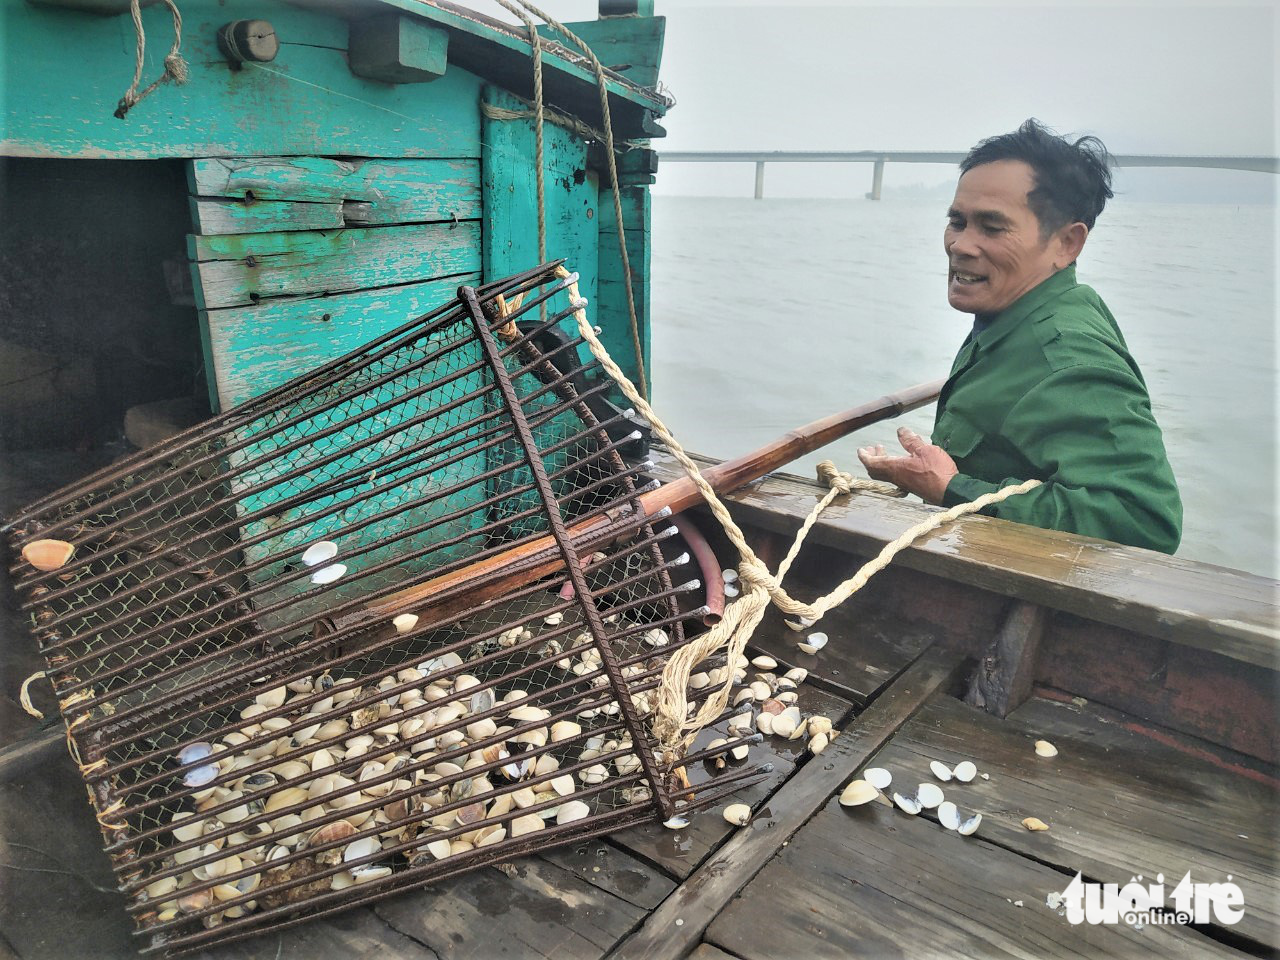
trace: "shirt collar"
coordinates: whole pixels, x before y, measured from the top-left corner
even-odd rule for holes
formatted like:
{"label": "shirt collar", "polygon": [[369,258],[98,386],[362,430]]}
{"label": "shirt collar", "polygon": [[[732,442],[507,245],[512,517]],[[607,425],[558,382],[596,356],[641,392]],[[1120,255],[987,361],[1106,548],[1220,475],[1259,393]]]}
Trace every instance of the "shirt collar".
{"label": "shirt collar", "polygon": [[972,336],[976,349],[988,349],[1011,332],[1037,310],[1077,285],[1075,264],[1074,263],[1049,277],[996,315],[979,318],[975,317],[975,324]]}

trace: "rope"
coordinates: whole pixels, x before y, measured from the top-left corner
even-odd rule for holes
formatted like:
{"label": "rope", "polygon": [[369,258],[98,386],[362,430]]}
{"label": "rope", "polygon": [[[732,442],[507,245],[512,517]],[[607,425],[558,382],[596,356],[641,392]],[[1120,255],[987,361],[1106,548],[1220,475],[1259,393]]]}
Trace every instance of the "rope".
{"label": "rope", "polygon": [[[570,131],[585,140],[605,141],[605,132],[586,123],[579,118],[562,112],[544,103],[543,110],[545,120]],[[529,106],[529,110],[513,110],[486,103],[481,103],[481,110],[484,116],[490,119],[501,120],[535,119],[537,115],[533,108],[535,103],[508,92],[509,96]],[[622,146],[629,149],[637,145],[632,141],[623,141]]]}
{"label": "rope", "polygon": [[35,707],[30,697],[30,687],[33,682],[46,677],[46,673],[42,671],[37,671],[25,679],[21,685],[20,692],[20,704],[29,715],[37,719],[43,719],[44,715],[39,709]]}
{"label": "rope", "polygon": [[117,118],[124,119],[129,110],[152,93],[162,84],[172,79],[178,85],[186,84],[189,78],[188,66],[180,52],[182,33],[182,17],[174,0],[163,0],[172,15],[174,30],[173,44],[164,59],[164,72],[139,94],[138,89],[141,79],[145,55],[145,33],[141,17],[140,0],[131,0],[130,9],[136,36],[136,50],[134,74],[132,83],[120,100],[114,114]]}
{"label": "rope", "polygon": [[[561,23],[526,0],[515,0],[524,11],[518,10],[510,0],[496,0],[503,6],[524,20],[532,33],[537,34],[524,10],[536,16],[578,47],[590,62],[596,75],[601,107],[603,126],[602,130],[613,198],[618,241],[628,308],[629,323],[640,394],[647,397],[649,392],[644,364],[629,256],[627,249],[620,188],[618,177],[605,68],[585,42]],[[535,109],[542,111],[540,48],[535,41],[533,45],[535,58]],[[539,192],[539,236],[543,237],[545,216]],[[537,121],[540,144],[542,120]],[[539,182],[542,175],[540,154],[539,156]]]}
{"label": "rope", "polygon": [[[654,732],[662,749],[680,756],[700,729],[717,718],[727,705],[732,683],[732,673],[691,719],[685,693],[692,670],[709,656],[724,650],[731,664],[741,655],[770,602],[811,625],[859,590],[898,553],[925,534],[953,520],[1039,486],[1039,479],[1011,486],[934,515],[907,530],[834,590],[810,604],[794,599],[781,585],[812,526],[834,498],[857,488],[851,475],[841,473],[827,460],[819,467],[819,477],[829,484],[828,492],[809,514],[774,577],[756,555],[724,505],[671,432],[604,349],[585,314],[586,301],[580,297],[575,279],[568,286],[579,332],[594,355],[686,471],[740,555],[739,574],[745,590],[725,611],[721,621],[677,652],[667,662],[656,700]],[[572,277],[563,266],[555,272],[563,279]]]}

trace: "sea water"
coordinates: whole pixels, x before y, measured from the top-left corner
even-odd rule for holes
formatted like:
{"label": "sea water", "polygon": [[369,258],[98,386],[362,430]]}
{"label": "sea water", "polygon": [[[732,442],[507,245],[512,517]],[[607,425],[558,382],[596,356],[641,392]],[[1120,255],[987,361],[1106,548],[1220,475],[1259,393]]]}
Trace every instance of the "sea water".
{"label": "sea water", "polygon": [[[689,449],[721,458],[755,449],[790,428],[917,383],[945,377],[973,318],[950,309],[945,300],[946,260],[941,246],[946,201],[753,199],[659,196],[654,199],[652,260],[653,394],[657,409]],[[1078,265],[1079,280],[1096,288],[1115,316],[1145,377],[1185,506],[1184,534],[1178,556],[1277,576],[1276,391],[1277,375],[1275,207],[1126,202],[1120,197],[1105,210]],[[933,406],[853,434],[785,469],[808,474],[819,460],[832,457],[840,468],[862,475],[855,448],[878,441],[896,450],[895,425],[900,422],[927,436],[932,429]]]}

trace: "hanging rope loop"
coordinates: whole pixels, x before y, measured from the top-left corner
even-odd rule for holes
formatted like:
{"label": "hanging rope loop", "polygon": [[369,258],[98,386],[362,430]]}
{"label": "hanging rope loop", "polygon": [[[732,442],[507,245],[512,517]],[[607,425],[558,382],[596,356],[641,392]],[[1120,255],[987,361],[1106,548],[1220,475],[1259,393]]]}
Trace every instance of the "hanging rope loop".
{"label": "hanging rope loop", "polygon": [[146,41],[139,0],[131,0],[130,9],[136,37],[135,69],[132,83],[120,100],[114,113],[117,118],[124,119],[128,112],[165,82],[172,80],[179,85],[187,84],[189,77],[188,65],[180,52],[183,19],[174,0],[163,0],[172,15],[174,34],[173,42],[169,52],[164,58],[164,70],[160,76],[142,91],[138,92],[144,66]]}

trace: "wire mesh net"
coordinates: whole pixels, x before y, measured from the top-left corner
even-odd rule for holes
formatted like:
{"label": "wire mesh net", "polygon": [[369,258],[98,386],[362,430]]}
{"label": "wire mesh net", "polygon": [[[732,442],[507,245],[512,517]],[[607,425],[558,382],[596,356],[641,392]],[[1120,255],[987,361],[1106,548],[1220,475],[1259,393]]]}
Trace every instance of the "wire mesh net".
{"label": "wire mesh net", "polygon": [[[644,513],[640,469],[620,457],[622,415],[601,421],[584,400],[577,340],[542,353],[533,342],[568,314],[566,287],[548,266],[476,290],[274,391],[32,505],[10,525],[17,551],[69,544],[63,562],[13,566],[111,857],[147,950],[180,953],[351,906],[477,866],[633,824],[696,802],[670,759],[656,752],[646,723],[664,662],[686,639],[689,582],[664,542],[674,530]],[[504,317],[498,305],[523,295],[525,306]]]}

